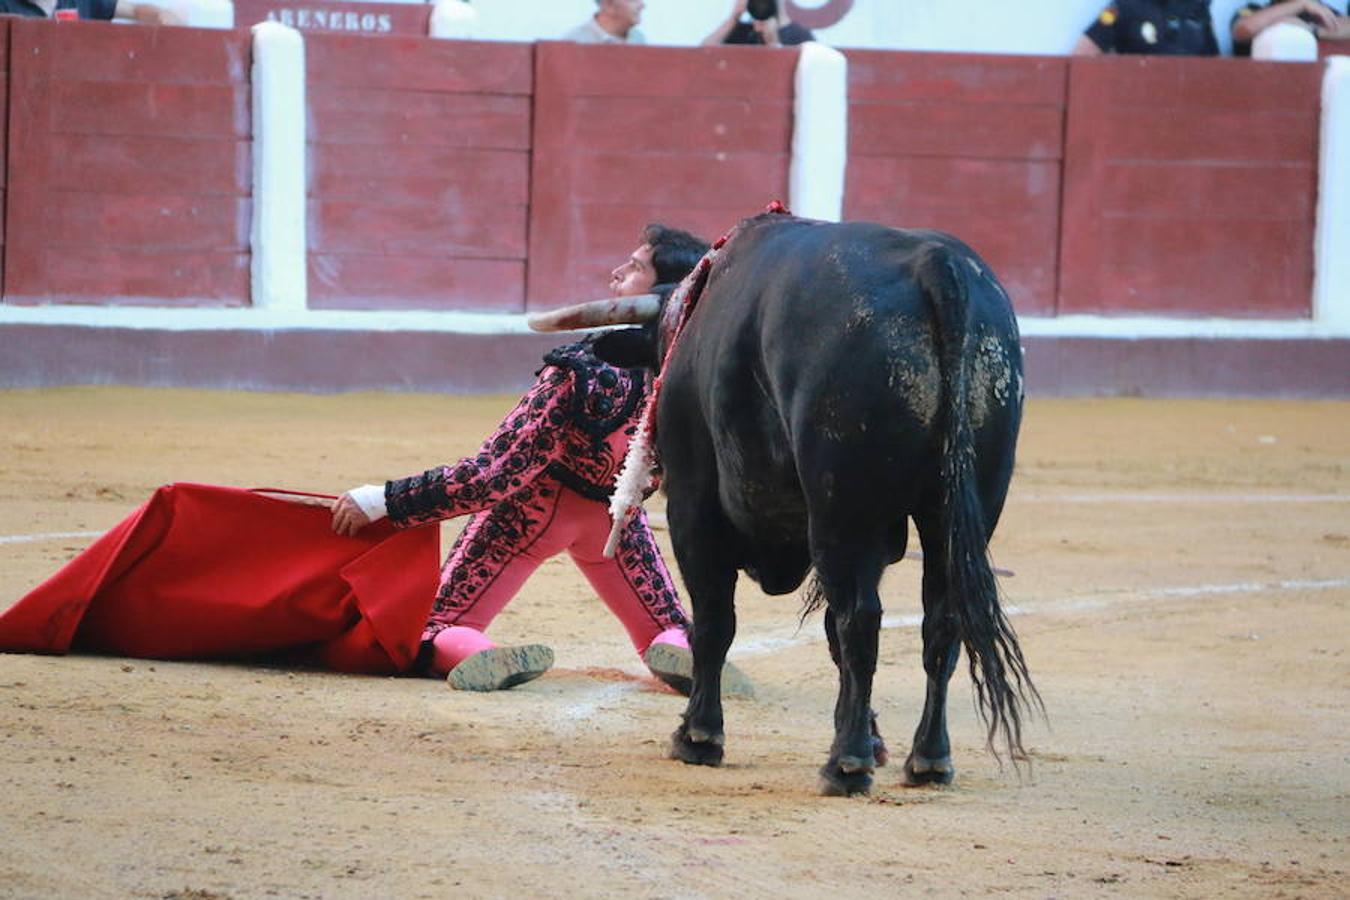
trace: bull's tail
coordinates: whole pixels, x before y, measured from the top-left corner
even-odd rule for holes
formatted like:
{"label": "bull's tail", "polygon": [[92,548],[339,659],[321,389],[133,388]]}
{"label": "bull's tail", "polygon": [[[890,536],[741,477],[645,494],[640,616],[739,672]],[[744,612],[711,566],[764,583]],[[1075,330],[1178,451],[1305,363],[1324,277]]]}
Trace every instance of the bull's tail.
{"label": "bull's tail", "polygon": [[918,274],[933,313],[943,394],[941,430],[939,521],[944,541],[945,591],[936,608],[926,613],[951,620],[965,649],[978,709],[986,724],[988,746],[997,755],[995,743],[999,733],[1013,761],[1026,758],[1021,739],[1022,718],[1030,705],[1043,711],[1043,704],[1028,672],[1015,632],[1001,607],[999,592],[988,551],[989,524],[977,486],[974,436],[970,413],[972,372],[976,349],[966,260],[954,258],[947,248],[935,244]]}

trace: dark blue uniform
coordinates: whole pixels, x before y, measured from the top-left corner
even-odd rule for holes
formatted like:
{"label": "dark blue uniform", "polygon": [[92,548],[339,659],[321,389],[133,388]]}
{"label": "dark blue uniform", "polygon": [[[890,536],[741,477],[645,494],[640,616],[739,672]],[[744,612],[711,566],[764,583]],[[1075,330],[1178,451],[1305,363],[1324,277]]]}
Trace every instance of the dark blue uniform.
{"label": "dark blue uniform", "polygon": [[1087,37],[1104,53],[1213,56],[1219,53],[1207,0],[1116,0],[1103,10],[1086,32]]}

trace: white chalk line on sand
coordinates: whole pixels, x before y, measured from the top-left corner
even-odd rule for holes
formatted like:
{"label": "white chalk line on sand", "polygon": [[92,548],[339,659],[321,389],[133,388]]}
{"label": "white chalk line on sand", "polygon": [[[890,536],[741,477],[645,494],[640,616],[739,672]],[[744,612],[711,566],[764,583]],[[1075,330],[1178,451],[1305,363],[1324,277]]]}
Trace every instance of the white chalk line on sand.
{"label": "white chalk line on sand", "polygon": [[1183,493],[1097,493],[1066,494],[1042,493],[1014,494],[1010,496],[1009,503],[1025,502],[1032,503],[1102,503],[1183,504],[1187,503],[1266,504],[1350,503],[1350,494]]}
{"label": "white chalk line on sand", "polygon": [[[1237,582],[1225,584],[1206,584],[1106,591],[1048,599],[1027,604],[1005,604],[1005,612],[1011,617],[1044,614],[1088,611],[1143,602],[1172,599],[1290,591],[1314,591],[1350,588],[1350,576],[1324,579],[1288,579],[1266,582]],[[564,708],[548,716],[556,730],[576,730],[595,713],[624,694],[638,690],[640,682],[601,685],[575,694]],[[824,640],[823,630],[817,623],[783,628],[736,641],[728,657],[732,660],[768,655],[788,648]],[[884,615],[882,629],[917,628],[922,624],[922,615]]]}
{"label": "white chalk line on sand", "polygon": [[0,536],[0,545],[7,544],[15,544],[76,538],[95,537],[101,536],[105,532],[99,531],[71,531],[69,532],[55,532]]}
{"label": "white chalk line on sand", "polygon": [[[1290,579],[1267,582],[1244,582],[1117,590],[1047,599],[1030,603],[1005,604],[1004,610],[1009,617],[1100,609],[1142,601],[1287,591],[1312,591],[1350,588],[1350,576],[1325,579]],[[732,657],[765,655],[788,647],[824,639],[819,627],[806,631],[809,626],[803,625],[738,642],[733,649]],[[882,629],[916,628],[922,625],[922,615],[907,615],[883,616]]]}

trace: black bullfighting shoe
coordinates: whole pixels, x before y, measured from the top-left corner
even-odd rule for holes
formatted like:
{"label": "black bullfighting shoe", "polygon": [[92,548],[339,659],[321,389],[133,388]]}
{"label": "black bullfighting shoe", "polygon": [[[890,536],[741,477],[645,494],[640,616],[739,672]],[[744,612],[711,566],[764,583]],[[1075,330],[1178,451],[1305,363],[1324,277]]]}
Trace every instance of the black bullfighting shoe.
{"label": "black bullfighting shoe", "polygon": [[[687,648],[665,643],[653,643],[643,655],[643,661],[657,678],[681,694],[688,696],[692,689],[693,661],[692,654]],[[731,662],[725,662],[722,671],[721,686],[723,697],[754,697],[753,682]]]}
{"label": "black bullfighting shoe", "polygon": [[506,689],[535,679],[550,669],[554,662],[554,653],[550,647],[540,644],[495,647],[475,653],[454,667],[447,677],[447,683],[452,689],[476,691],[492,691]]}

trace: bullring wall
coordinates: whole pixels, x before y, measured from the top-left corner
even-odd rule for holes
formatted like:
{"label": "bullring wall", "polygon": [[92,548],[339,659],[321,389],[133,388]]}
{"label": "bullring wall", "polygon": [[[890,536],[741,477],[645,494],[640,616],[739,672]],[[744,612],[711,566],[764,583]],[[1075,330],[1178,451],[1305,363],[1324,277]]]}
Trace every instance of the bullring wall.
{"label": "bullring wall", "polygon": [[[504,390],[526,383],[543,339],[524,334],[521,313],[602,294],[609,269],[631,249],[641,224],[656,219],[714,237],[773,198],[786,198],[793,147],[795,53],[743,48],[660,48],[442,41],[412,37],[305,36],[305,293],[285,319],[250,308],[255,125],[249,32],[117,27],[0,20],[0,79],[6,84],[0,315],[0,382],[12,385],[104,381],[314,389],[378,388]],[[1303,341],[1305,360],[1332,360],[1331,372],[1288,371],[1276,379],[1227,377],[1234,393],[1350,394],[1350,370],[1333,365],[1345,337],[1312,329],[1322,65],[1223,59],[1079,59],[848,50],[848,122],[844,217],[952,231],[981,251],[1008,287],[1028,338],[1029,385],[1048,392],[1224,393],[1226,388],[1193,365],[1195,351],[1229,338],[1225,359],[1253,340],[1273,360],[1271,338]],[[394,360],[369,364],[369,378],[305,360],[340,333],[344,347],[373,332]],[[424,352],[438,332],[457,350],[428,368],[399,357],[397,334]],[[1118,360],[1119,385],[1108,370],[1083,379],[1093,360]],[[1098,333],[1058,327],[1085,316],[1107,323]],[[245,347],[246,372],[230,369],[234,346]],[[1271,327],[1232,335],[1232,320]],[[150,345],[158,361],[152,372],[137,358]]]}

